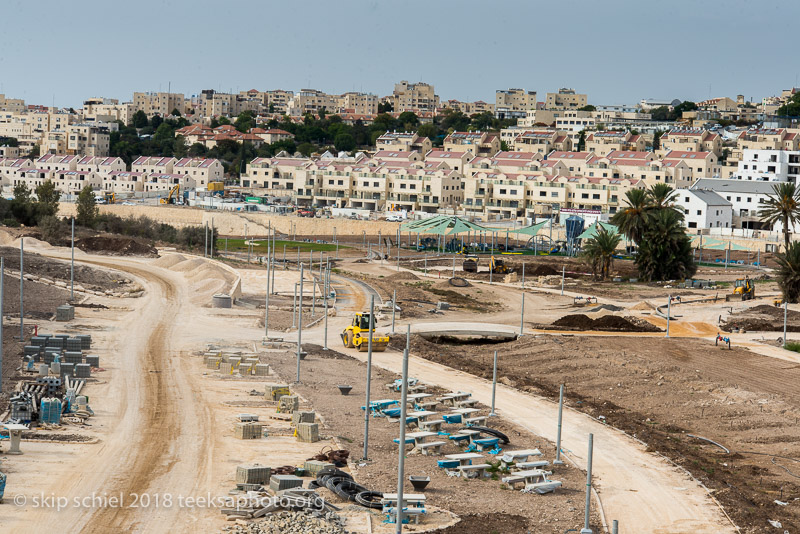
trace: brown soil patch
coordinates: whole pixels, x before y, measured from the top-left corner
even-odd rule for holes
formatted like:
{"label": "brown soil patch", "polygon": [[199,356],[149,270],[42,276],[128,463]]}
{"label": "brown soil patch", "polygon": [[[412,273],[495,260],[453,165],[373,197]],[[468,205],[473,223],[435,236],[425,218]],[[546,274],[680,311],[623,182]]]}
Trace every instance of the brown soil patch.
{"label": "brown soil patch", "polygon": [[587,331],[591,330],[600,331],[643,332],[659,332],[663,330],[645,321],[636,319],[632,317],[623,317],[612,315],[606,315],[593,319],[584,314],[575,314],[573,315],[567,315],[553,322],[551,326],[560,329],[565,329],[581,331]]}
{"label": "brown soil patch", "polygon": [[[800,496],[800,486],[795,475],[800,475],[800,427],[796,424],[800,417],[800,366],[752,353],[745,349],[715,347],[711,340],[648,338],[646,345],[632,335],[609,338],[536,335],[490,347],[434,344],[413,336],[411,353],[491,380],[493,349],[500,352],[498,371],[501,383],[557,400],[559,384],[566,383],[568,404],[595,417],[603,416],[607,423],[647,443],[648,447],[682,465],[709,488],[735,522],[746,533],[773,532],[766,519],[779,520],[790,533],[800,528],[800,506],[777,506],[775,500],[791,503]],[[690,433],[717,441],[734,451],[729,455],[707,443],[688,437]]]}
{"label": "brown soil patch", "polygon": [[[431,476],[431,481],[425,492],[428,504],[451,511],[462,517],[462,521],[444,531],[449,534],[463,533],[478,534],[530,532],[559,534],[582,523],[585,476],[581,471],[566,465],[557,468],[552,478],[563,481],[563,488],[554,494],[543,495],[528,495],[503,489],[497,480],[468,480],[448,476],[436,464],[437,457],[408,454],[405,461],[406,475]],[[320,433],[337,437],[342,448],[350,450],[350,459],[355,462],[363,455],[363,414],[360,408],[364,403],[366,364],[333,350],[323,352],[317,345],[303,345],[308,354],[302,364],[302,384],[293,387],[325,421]],[[375,491],[395,491],[397,486],[397,446],[391,441],[398,436],[398,426],[384,418],[370,418],[369,456],[372,462],[358,466],[355,477],[358,482]],[[538,447],[551,461],[555,453],[554,445],[499,417],[493,420],[492,426],[508,435],[513,443],[508,448]],[[399,393],[389,391],[384,387],[399,376],[373,366],[372,389],[373,398],[399,398]],[[268,353],[266,359],[279,376],[293,378],[295,373],[295,354]],[[342,396],[335,385],[346,383],[355,387],[349,396]],[[341,500],[326,490],[318,490],[337,505]],[[456,451],[453,444],[445,448],[447,455]],[[599,518],[593,514],[592,525],[599,525]],[[430,393],[438,394],[441,390],[429,388]],[[404,491],[414,491],[408,482]]]}
{"label": "brown soil patch", "polygon": [[[751,331],[782,332],[784,323],[784,311],[783,307],[779,307],[767,305],[758,305],[741,311],[729,317],[727,321],[722,324],[721,329],[726,332],[730,332],[734,327]],[[800,332],[800,312],[789,310],[787,317],[787,332]]]}
{"label": "brown soil patch", "polygon": [[76,247],[87,252],[115,255],[131,256],[132,255],[141,256],[158,257],[158,251],[152,244],[148,243],[128,237],[106,236],[95,236],[93,237],[87,237],[76,241]]}

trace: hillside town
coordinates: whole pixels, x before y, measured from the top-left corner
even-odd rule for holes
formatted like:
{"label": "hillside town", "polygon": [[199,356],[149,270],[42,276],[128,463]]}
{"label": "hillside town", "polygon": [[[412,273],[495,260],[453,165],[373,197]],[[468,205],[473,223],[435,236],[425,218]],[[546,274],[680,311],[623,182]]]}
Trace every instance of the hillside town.
{"label": "hillside town", "polygon": [[[800,132],[797,122],[800,94],[794,87],[755,102],[742,96],[713,98],[700,102],[643,99],[631,106],[589,104],[589,95],[563,88],[540,97],[536,91],[512,88],[496,91],[494,103],[440,99],[431,83],[401,81],[389,96],[352,92],[337,95],[315,90],[251,90],[233,94],[205,90],[196,95],[162,92],[134,92],[130,103],[107,98],[88,98],[80,108],[51,108],[0,95],[0,180],[7,193],[23,182],[31,190],[50,179],[64,195],[77,195],[85,186],[124,199],[168,194],[176,185],[184,195],[191,191],[205,192],[212,182],[222,182],[241,197],[258,198],[263,204],[349,210],[365,214],[455,213],[483,220],[536,220],[578,213],[605,220],[620,210],[628,191],[662,183],[687,192],[678,196],[688,229],[764,230],[756,214],[759,203],[772,188],[762,182],[794,182],[800,172]],[[127,130],[142,140],[167,139],[160,145],[147,145],[147,155],[126,152],[120,132]],[[308,128],[317,128],[316,138],[308,137]]]}

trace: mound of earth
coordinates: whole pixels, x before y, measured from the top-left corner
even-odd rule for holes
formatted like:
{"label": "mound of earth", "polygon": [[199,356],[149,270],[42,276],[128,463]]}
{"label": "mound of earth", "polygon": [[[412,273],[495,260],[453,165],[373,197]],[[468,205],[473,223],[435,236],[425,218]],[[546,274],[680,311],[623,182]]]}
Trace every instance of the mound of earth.
{"label": "mound of earth", "polygon": [[402,271],[386,277],[386,280],[393,281],[417,281],[420,279],[412,273],[407,271]]}
{"label": "mound of earth", "polygon": [[[526,276],[549,276],[560,275],[561,271],[557,270],[553,267],[549,265],[543,264],[535,264],[532,266],[526,264],[525,268]],[[521,267],[520,270],[521,273]]]}
{"label": "mound of earth", "polygon": [[76,242],[76,246],[83,251],[109,254],[114,255],[122,255],[157,256],[158,252],[154,246],[128,237],[95,236],[80,239]]}
{"label": "mound of earth", "polygon": [[596,319],[593,319],[584,314],[574,314],[565,316],[553,322],[552,326],[560,328],[578,330],[614,331],[627,332],[657,332],[661,331],[659,328],[645,321],[630,317],[624,317],[613,315],[605,315]]}

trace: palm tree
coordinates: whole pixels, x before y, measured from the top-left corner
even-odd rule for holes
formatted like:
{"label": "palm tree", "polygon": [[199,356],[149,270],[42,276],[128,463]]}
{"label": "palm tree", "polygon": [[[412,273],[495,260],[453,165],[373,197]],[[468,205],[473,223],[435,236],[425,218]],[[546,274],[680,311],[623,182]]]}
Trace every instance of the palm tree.
{"label": "palm tree", "polygon": [[648,224],[636,257],[635,261],[641,277],[646,280],[662,280],[683,279],[693,275],[696,270],[692,256],[691,243],[682,226],[680,214],[674,209],[653,210],[648,218]]}
{"label": "palm tree", "polygon": [[640,189],[632,189],[626,192],[626,199],[627,207],[618,212],[611,218],[611,222],[615,226],[638,246],[640,244],[647,222],[647,214],[649,205],[649,201],[647,191]]}
{"label": "palm tree", "polygon": [[677,197],[677,192],[669,185],[665,183],[660,183],[652,185],[647,191],[647,194],[651,208],[654,209],[664,209],[674,207],[674,204]]}
{"label": "palm tree", "polygon": [[788,252],[790,242],[791,226],[795,225],[800,219],[800,191],[793,182],[782,182],[773,185],[773,193],[760,201],[762,207],[759,212],[759,216],[763,222],[772,225],[780,221],[783,227],[785,245],[785,252]]}
{"label": "palm tree", "polygon": [[620,234],[608,232],[605,228],[599,227],[594,236],[588,240],[584,246],[582,254],[588,259],[592,269],[593,275],[597,278],[599,272],[599,278],[604,281],[610,274],[614,253],[621,240]]}
{"label": "palm tree", "polygon": [[779,265],[778,276],[778,283],[786,302],[797,303],[800,296],[800,245],[797,243],[792,243],[785,253],[781,253],[776,256],[776,261]]}

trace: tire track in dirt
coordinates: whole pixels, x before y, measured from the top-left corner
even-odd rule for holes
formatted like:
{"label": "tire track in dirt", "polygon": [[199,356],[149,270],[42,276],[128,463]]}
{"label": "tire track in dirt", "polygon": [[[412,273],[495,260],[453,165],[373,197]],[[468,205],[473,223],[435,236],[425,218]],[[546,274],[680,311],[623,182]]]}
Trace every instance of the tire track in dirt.
{"label": "tire track in dirt", "polygon": [[[137,449],[132,464],[125,466],[115,475],[110,486],[101,490],[110,494],[122,494],[128,501],[130,494],[144,494],[153,480],[170,471],[178,459],[168,446],[180,435],[180,420],[177,416],[177,401],[167,382],[165,361],[168,348],[170,318],[175,316],[179,307],[176,298],[176,288],[167,280],[143,269],[109,263],[86,261],[99,265],[124,270],[149,282],[159,288],[160,298],[163,304],[158,324],[150,333],[141,367],[142,372],[146,371],[140,405],[135,408],[141,410],[142,422],[138,431],[139,439],[130,446]],[[139,509],[125,506],[99,508],[83,528],[84,533],[100,533],[130,531],[135,528],[130,516]]]}

